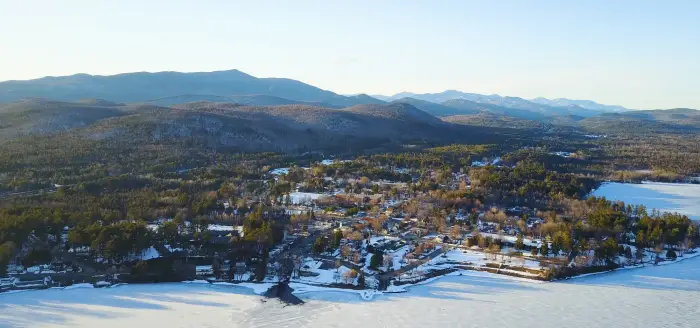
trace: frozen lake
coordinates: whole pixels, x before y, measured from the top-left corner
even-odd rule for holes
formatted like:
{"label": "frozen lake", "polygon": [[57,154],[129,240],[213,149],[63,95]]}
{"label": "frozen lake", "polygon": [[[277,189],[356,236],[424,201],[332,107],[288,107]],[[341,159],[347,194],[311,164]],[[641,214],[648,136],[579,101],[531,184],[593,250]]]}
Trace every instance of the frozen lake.
{"label": "frozen lake", "polygon": [[700,184],[685,184],[645,182],[641,184],[611,183],[606,183],[592,193],[594,196],[605,197],[609,200],[618,200],[623,201],[627,204],[644,204],[649,210],[658,209],[662,211],[677,212],[686,215],[692,219],[696,220],[700,220]]}
{"label": "frozen lake", "polygon": [[537,283],[478,273],[472,275],[444,277],[432,283],[414,287],[407,293],[375,296],[372,301],[362,300],[357,294],[341,292],[316,292],[299,295],[308,303],[300,306],[284,306],[275,300],[263,301],[244,287],[178,284],[129,285],[107,289],[44,290],[0,295],[0,327],[120,327],[369,327],[569,327],[573,328],[614,327],[700,327],[700,256],[676,264],[627,270],[554,283]]}

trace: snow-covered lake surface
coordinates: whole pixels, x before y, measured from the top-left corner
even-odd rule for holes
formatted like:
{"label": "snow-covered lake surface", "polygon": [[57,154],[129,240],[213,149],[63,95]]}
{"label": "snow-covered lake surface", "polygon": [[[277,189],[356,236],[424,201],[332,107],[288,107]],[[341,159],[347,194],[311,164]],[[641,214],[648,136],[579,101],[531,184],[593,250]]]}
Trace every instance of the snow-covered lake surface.
{"label": "snow-covered lake surface", "polygon": [[665,183],[645,182],[641,184],[611,183],[605,183],[591,194],[598,197],[603,196],[610,200],[618,200],[623,201],[627,204],[644,204],[649,210],[656,209],[664,211],[681,213],[695,220],[700,220],[700,184],[685,184]]}
{"label": "snow-covered lake surface", "polygon": [[285,306],[275,300],[263,301],[248,288],[197,284],[163,284],[127,285],[114,288],[29,291],[15,294],[0,294],[0,327],[120,327],[354,327],[405,327],[409,328],[440,327],[554,327],[580,328],[615,327],[700,327],[700,256],[676,264],[627,270],[552,283],[539,283],[475,272],[441,278],[431,283],[413,287],[406,293],[377,295],[370,301],[363,300],[356,292],[308,292],[299,295],[307,302],[300,306]]}

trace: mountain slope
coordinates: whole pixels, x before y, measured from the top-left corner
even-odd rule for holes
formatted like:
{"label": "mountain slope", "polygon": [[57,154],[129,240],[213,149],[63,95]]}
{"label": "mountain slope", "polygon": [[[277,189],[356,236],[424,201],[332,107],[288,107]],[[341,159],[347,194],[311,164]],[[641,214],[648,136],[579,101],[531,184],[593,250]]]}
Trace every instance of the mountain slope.
{"label": "mountain slope", "polygon": [[102,119],[126,115],[149,107],[140,105],[123,105],[97,99],[91,99],[73,103],[47,100],[43,99],[26,99],[21,101],[0,105],[0,142],[8,139],[26,135],[38,135],[70,130],[76,128],[87,126]]}
{"label": "mountain slope", "polygon": [[629,111],[631,110],[621,106],[613,105],[606,105],[602,104],[589,100],[575,100],[563,98],[551,99],[540,97],[530,100],[533,102],[545,105],[556,107],[561,107],[576,106],[587,109],[602,112],[622,112]]}
{"label": "mountain slope", "polygon": [[236,103],[199,101],[164,107],[143,104],[123,105],[100,100],[92,100],[72,103],[37,99],[31,99],[0,106],[0,142],[6,142],[27,136],[39,136],[49,134],[53,136],[72,135],[89,140],[113,140],[118,143],[132,144],[122,138],[134,138],[133,142],[145,144],[167,140],[177,143],[189,140],[201,146],[236,148],[246,150],[294,151],[368,142],[370,148],[383,144],[407,142],[414,140],[432,140],[437,141],[463,137],[469,133],[454,131],[439,119],[408,104],[375,104],[359,105],[342,109],[325,108],[317,105],[300,104],[276,106],[249,106]]}
{"label": "mountain slope", "polygon": [[534,120],[522,119],[509,116],[500,115],[485,111],[475,115],[458,115],[442,117],[441,119],[446,122],[457,124],[475,126],[498,128],[521,129],[528,129],[544,130],[549,128],[549,125],[539,121]]}
{"label": "mountain slope", "polygon": [[695,133],[700,132],[700,111],[692,109],[681,108],[680,109],[635,111],[620,113],[607,113],[597,116],[587,118],[578,122],[578,125],[590,131],[613,134],[618,133],[644,134],[649,133],[653,134],[658,133]]}
{"label": "mountain slope", "polygon": [[449,100],[458,99],[466,99],[466,95],[467,96],[476,94],[469,94],[454,90],[448,90],[438,93],[429,93],[419,94],[408,92],[404,92],[398,93],[392,96],[384,97],[379,97],[385,99],[394,100],[403,98],[407,98],[407,97],[420,100],[427,101],[434,103],[441,103]]}
{"label": "mountain slope", "polygon": [[177,155],[199,151],[232,152],[269,151],[295,153],[330,150],[336,152],[359,151],[417,143],[443,143],[483,141],[498,142],[502,137],[478,127],[470,128],[443,122],[435,117],[406,104],[372,105],[360,105],[341,110],[306,105],[262,106],[248,106],[232,103],[193,102],[168,108],[152,106],[119,106],[116,113],[96,107],[94,112],[104,113],[89,124],[56,129],[45,136],[38,134],[16,138],[6,138],[0,145],[9,154],[23,158],[37,152],[48,151],[56,155],[49,160],[63,160],[77,156],[88,162],[104,156],[118,158],[115,152],[148,158],[148,149],[170,150]]}
{"label": "mountain slope", "polygon": [[344,106],[334,106],[329,104],[298,101],[267,95],[237,95],[229,96],[199,95],[178,95],[180,96],[167,97],[144,102],[144,103],[162,106],[175,106],[188,103],[197,102],[229,102],[252,106],[269,106],[290,105],[297,104],[316,105],[326,107],[341,108]]}
{"label": "mountain slope", "polygon": [[700,127],[700,110],[685,108],[674,108],[676,109],[654,110],[644,110],[621,113],[622,116],[627,117],[632,117],[642,119],[652,120],[662,122],[681,125]]}
{"label": "mountain slope", "polygon": [[409,104],[403,103],[394,103],[386,105],[378,104],[359,105],[347,108],[344,110],[352,113],[381,118],[393,120],[406,123],[418,123],[434,125],[439,125],[443,122],[434,116],[419,109]]}
{"label": "mountain slope", "polygon": [[107,76],[81,74],[59,77],[47,77],[33,80],[0,82],[0,102],[9,102],[28,97],[39,97],[67,101],[74,101],[84,98],[101,98],[124,103],[142,102],[182,95],[210,95],[214,97],[228,97],[234,95],[265,95],[305,102],[327,103],[334,106],[341,107],[370,103],[382,103],[382,101],[366,96],[345,97],[292,79],[276,78],[258,78],[236,70],[191,73],[169,72],[150,73],[146,72],[129,73]]}
{"label": "mountain slope", "polygon": [[515,108],[511,108],[485,103],[479,103],[463,99],[454,99],[442,103],[442,105],[466,111],[485,111],[499,115],[504,115],[518,118],[534,120],[542,120],[547,116],[540,113]]}
{"label": "mountain slope", "polygon": [[481,111],[477,109],[460,108],[447,106],[413,98],[405,97],[397,100],[393,100],[392,103],[403,103],[411,105],[421,110],[434,116],[441,117],[455,115],[469,115],[476,114]]}
{"label": "mountain slope", "polygon": [[[379,98],[395,100],[406,97],[409,97],[420,100],[444,104],[448,101],[459,99],[470,101],[475,103],[492,105],[502,107],[528,111],[538,113],[546,116],[569,115],[574,115],[588,117],[597,115],[601,113],[599,109],[585,107],[573,102],[557,106],[531,101],[518,97],[514,97],[495,95],[484,95],[471,93],[467,93],[455,90],[449,90],[438,93],[417,94],[406,92],[400,93],[390,97],[381,97]],[[584,101],[580,101],[580,104],[590,104]]]}

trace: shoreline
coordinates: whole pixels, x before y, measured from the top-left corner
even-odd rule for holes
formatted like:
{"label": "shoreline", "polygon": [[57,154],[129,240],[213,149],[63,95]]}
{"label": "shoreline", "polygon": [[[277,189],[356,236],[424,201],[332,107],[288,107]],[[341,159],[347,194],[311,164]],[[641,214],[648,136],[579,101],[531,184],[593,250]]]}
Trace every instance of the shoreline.
{"label": "shoreline", "polygon": [[[499,274],[483,271],[461,269],[442,275],[430,278],[417,282],[397,286],[392,284],[388,286],[387,290],[363,289],[347,289],[290,281],[289,285],[293,290],[292,294],[297,295],[316,293],[322,293],[335,292],[355,294],[361,299],[367,301],[372,301],[375,296],[410,293],[410,290],[414,287],[425,285],[438,281],[444,277],[453,276],[476,277],[484,277],[535,284],[561,283],[593,276],[598,276],[615,272],[676,264],[683,261],[700,257],[700,250],[695,253],[687,254],[672,261],[664,261],[657,264],[626,266],[611,270],[584,274],[557,280],[547,281]],[[206,285],[212,287],[242,287],[254,295],[263,296],[269,289],[279,283],[273,282],[242,282],[238,283],[226,282],[216,282],[204,280],[188,280],[179,282],[145,283],[118,283],[110,286],[96,287],[89,283],[80,283],[63,287],[52,287],[46,289],[58,291],[80,289],[93,289],[104,288],[108,289],[134,285],[149,285],[172,284],[195,285]],[[30,288],[25,290],[13,290],[0,293],[0,297],[4,295],[36,291]]]}
{"label": "shoreline", "polygon": [[672,261],[666,261],[660,262],[656,264],[625,266],[611,270],[589,273],[570,277],[563,279],[550,281],[552,282],[561,282],[593,276],[597,275],[615,273],[613,272],[621,271],[637,269],[641,269],[651,267],[655,267],[674,264],[690,259],[700,256],[700,251],[696,251],[695,253],[690,254],[686,254],[682,257],[677,257],[677,259]]}

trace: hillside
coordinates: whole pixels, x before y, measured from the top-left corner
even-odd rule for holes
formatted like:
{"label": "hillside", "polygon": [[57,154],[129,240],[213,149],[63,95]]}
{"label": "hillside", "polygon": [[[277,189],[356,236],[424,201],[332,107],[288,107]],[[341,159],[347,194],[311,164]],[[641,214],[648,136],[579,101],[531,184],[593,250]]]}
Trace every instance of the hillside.
{"label": "hillside", "polygon": [[174,96],[166,97],[144,101],[141,103],[147,104],[166,107],[181,104],[187,103],[204,101],[205,102],[233,102],[233,99],[230,97],[211,95],[178,95]]}
{"label": "hillside", "polygon": [[550,125],[539,121],[523,119],[486,112],[482,112],[475,115],[461,115],[447,116],[442,118],[443,121],[461,125],[465,125],[487,127],[497,128],[520,129],[526,129],[543,130],[548,129]]}
{"label": "hillside", "polygon": [[434,116],[415,107],[409,104],[403,103],[394,103],[386,105],[359,105],[351,107],[345,109],[345,111],[377,118],[382,118],[407,123],[414,123],[434,125],[439,125],[443,123]]}
{"label": "hillside", "polygon": [[622,116],[649,120],[698,128],[700,128],[700,110],[685,108],[674,108],[676,109],[658,110],[646,110],[626,112],[621,114]]}
{"label": "hillside", "polygon": [[700,111],[689,109],[673,109],[671,110],[639,111],[623,113],[608,113],[593,117],[587,118],[578,122],[579,126],[590,131],[602,133],[620,133],[643,134],[670,133],[695,133],[700,132]]}
{"label": "hillside", "polygon": [[533,120],[542,120],[547,116],[540,113],[519,109],[506,107],[490,104],[479,103],[464,99],[453,99],[442,103],[442,105],[466,111],[484,111],[499,115],[511,116],[517,118]]}
{"label": "hillside", "polygon": [[631,110],[621,106],[615,105],[606,105],[602,104],[589,100],[574,100],[565,98],[549,99],[541,97],[536,98],[530,101],[537,103],[555,107],[563,107],[576,106],[587,109],[603,112],[622,112],[629,111]]}
{"label": "hillside", "polygon": [[26,135],[38,135],[70,130],[76,128],[87,126],[93,123],[106,118],[120,116],[143,109],[149,106],[119,104],[97,99],[91,99],[72,103],[39,99],[27,99],[0,106],[0,142],[13,138]]}
{"label": "hillside", "polygon": [[[125,103],[144,102],[183,95],[209,95],[207,97],[229,97],[235,95],[255,95],[260,94],[303,102],[326,103],[333,106],[344,107],[360,104],[383,102],[365,95],[348,97],[315,87],[296,80],[280,78],[258,78],[236,70],[223,71],[191,73],[169,72],[150,73],[146,72],[129,73],[107,76],[80,74],[58,77],[46,77],[32,80],[0,82],[0,103],[16,101],[28,97],[39,97],[65,101],[74,101],[85,98],[100,98]],[[188,99],[188,101],[207,100],[217,100],[212,98]],[[174,103],[153,103],[160,105],[170,105]]]}
{"label": "hillside", "polygon": [[411,105],[421,110],[434,116],[441,117],[455,115],[469,115],[476,114],[481,111],[477,109],[461,108],[452,107],[427,101],[417,99],[409,97],[405,97],[397,100],[393,100],[392,103],[403,103]]}
{"label": "hillside", "polygon": [[58,140],[70,134],[74,138],[115,142],[119,144],[146,144],[168,140],[175,143],[185,140],[209,147],[226,147],[232,149],[284,151],[294,152],[306,149],[321,149],[371,140],[373,146],[423,140],[442,141],[462,138],[471,134],[457,126],[450,126],[433,116],[407,104],[383,104],[359,105],[342,109],[327,108],[316,105],[299,104],[275,106],[249,106],[231,102],[196,101],[166,107],[143,104],[122,105],[100,100],[77,102],[66,102],[32,99],[0,106],[0,141],[5,142],[26,136],[50,135]]}
{"label": "hillside", "polygon": [[144,103],[162,106],[175,106],[188,103],[197,102],[221,102],[225,103],[229,102],[243,105],[256,106],[273,106],[298,104],[315,105],[326,107],[338,108],[342,108],[342,106],[335,106],[328,104],[298,101],[267,95],[237,95],[227,96],[195,95],[181,95],[179,96],[167,97],[144,102]]}
{"label": "hillside", "polygon": [[[597,115],[603,112],[609,111],[612,107],[609,108],[591,101],[573,101],[565,102],[562,98],[557,102],[548,100],[544,98],[538,98],[532,101],[517,97],[495,95],[486,95],[471,93],[467,93],[454,90],[448,90],[438,93],[415,94],[408,92],[400,93],[390,97],[382,96],[376,96],[380,99],[387,100],[394,100],[408,97],[424,101],[443,104],[449,106],[448,102],[458,100],[463,100],[484,105],[488,105],[519,110],[517,116],[530,119],[536,119],[536,118],[522,111],[534,112],[545,116],[574,115],[588,117]],[[495,110],[496,114],[504,110]]]}

